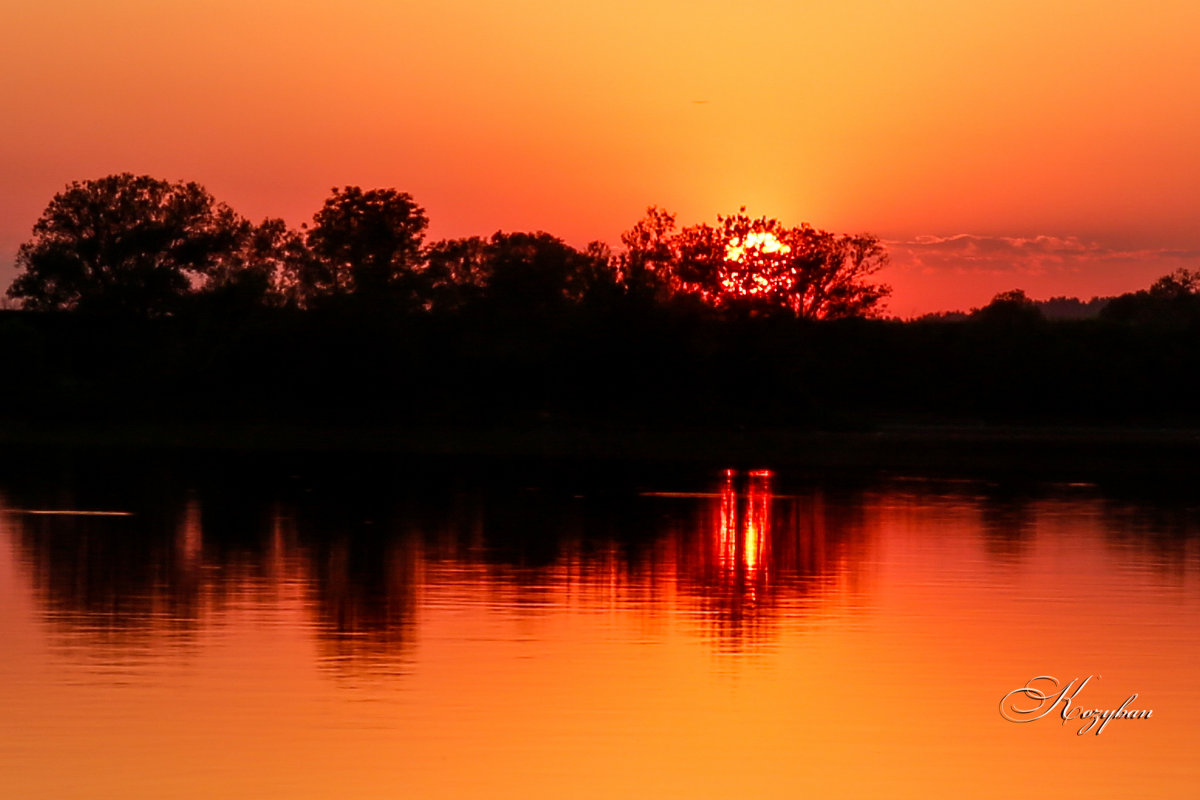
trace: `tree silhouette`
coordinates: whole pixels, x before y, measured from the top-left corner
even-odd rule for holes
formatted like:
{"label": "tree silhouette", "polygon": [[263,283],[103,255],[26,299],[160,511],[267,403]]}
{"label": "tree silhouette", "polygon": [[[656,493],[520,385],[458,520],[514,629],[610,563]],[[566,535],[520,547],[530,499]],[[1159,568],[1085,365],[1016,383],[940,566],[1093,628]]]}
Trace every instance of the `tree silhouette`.
{"label": "tree silhouette", "polygon": [[1180,269],[1157,280],[1147,289],[1124,294],[1112,299],[1101,312],[1101,319],[1114,322],[1162,327],[1178,327],[1200,323],[1200,272]]}
{"label": "tree silhouette", "polygon": [[1169,299],[1174,299],[1182,297],[1192,297],[1200,294],[1200,270],[1192,271],[1181,268],[1172,273],[1157,279],[1148,291],[1153,295]]}
{"label": "tree silhouette", "polygon": [[363,190],[352,185],[340,190],[335,188],[332,195],[315,215],[313,226],[308,230],[307,244],[316,258],[299,276],[296,292],[309,304],[322,298],[348,295],[375,304],[404,307],[412,304],[419,294],[423,264],[422,246],[428,221],[424,211],[409,194],[392,189]]}
{"label": "tree silhouette", "polygon": [[491,274],[488,240],[476,236],[465,238],[441,240],[431,245],[426,251],[426,275],[432,308],[441,311],[457,311],[477,303],[481,298]]}
{"label": "tree silhouette", "polygon": [[613,283],[613,273],[601,248],[592,245],[583,253],[547,233],[497,233],[491,237],[486,248],[487,276],[484,292],[489,302],[531,314],[543,313],[581,302],[605,285]]}
{"label": "tree silhouette", "polygon": [[675,265],[679,263],[678,241],[675,215],[651,205],[647,210],[646,216],[620,237],[625,249],[617,258],[618,277],[632,294],[656,296],[666,287],[668,279]]}
{"label": "tree silhouette", "polygon": [[1038,304],[1029,298],[1023,290],[1016,289],[996,294],[987,306],[972,311],[970,318],[975,321],[995,325],[1026,325],[1044,321],[1044,315]]}
{"label": "tree silhouette", "polygon": [[432,289],[433,307],[445,310],[455,310],[485,304],[495,308],[506,308],[524,315],[536,315],[582,302],[607,288],[616,288],[616,274],[611,266],[612,254],[604,244],[593,242],[581,252],[548,233],[497,233],[488,239],[476,237],[438,241],[428,248],[425,278]]}
{"label": "tree silhouette", "polygon": [[8,291],[9,296],[21,300],[26,309],[43,310],[121,311],[158,316],[176,309],[181,300],[220,271],[226,282],[236,280],[245,262],[239,258],[253,227],[227,206],[217,202],[197,183],[176,183],[125,173],[73,184],[55,196],[34,226],[32,239],[21,246],[16,262],[21,271]]}
{"label": "tree silhouette", "polygon": [[822,319],[875,314],[891,289],[868,279],[887,264],[886,252],[876,237],[837,235],[808,226],[788,227],[771,217],[750,218],[742,208],[737,215],[719,216],[717,226],[702,224],[675,230],[673,215],[651,206],[645,218],[621,237],[626,249],[620,260],[624,279],[632,284],[665,286],[672,293],[696,296],[717,308],[762,311],[787,310],[799,318]]}
{"label": "tree silhouette", "polygon": [[295,302],[295,287],[303,273],[314,261],[300,233],[289,228],[282,219],[269,218],[255,226],[246,226],[236,249],[223,255],[208,272],[198,294],[198,299],[209,308],[227,312],[281,305],[290,301]]}

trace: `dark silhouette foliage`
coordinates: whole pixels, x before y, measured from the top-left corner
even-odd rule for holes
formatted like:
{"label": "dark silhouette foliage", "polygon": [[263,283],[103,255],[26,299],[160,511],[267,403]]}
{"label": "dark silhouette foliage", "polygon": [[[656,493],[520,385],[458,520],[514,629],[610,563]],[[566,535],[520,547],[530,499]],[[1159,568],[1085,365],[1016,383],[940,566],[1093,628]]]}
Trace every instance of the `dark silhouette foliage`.
{"label": "dark silhouette foliage", "polygon": [[72,184],[54,197],[35,225],[32,239],[20,247],[16,262],[21,271],[7,293],[31,310],[78,310],[158,315],[177,310],[182,298],[198,288],[257,280],[244,277],[246,247],[253,227],[194,183],[174,183],[126,173]]}
{"label": "dark silhouette foliage", "polygon": [[1101,313],[1101,318],[1108,321],[1130,324],[1181,327],[1200,324],[1200,272],[1181,269],[1160,278],[1146,290],[1124,294],[1112,299]]}
{"label": "dark silhouette foliage", "polygon": [[652,205],[647,210],[646,215],[629,230],[621,235],[621,241],[625,248],[616,261],[619,279],[630,293],[658,299],[669,289],[672,274],[679,259],[675,228],[676,216]]}
{"label": "dark silhouette foliage", "polygon": [[617,290],[617,275],[612,266],[613,256],[602,243],[593,243],[581,252],[548,233],[497,233],[488,239],[476,237],[438,241],[427,249],[425,277],[431,292],[429,305],[436,310],[488,309],[495,310],[505,309],[522,316],[540,316],[598,300],[603,295],[612,296]]}
{"label": "dark silhouette foliage", "polygon": [[975,321],[986,324],[1011,326],[1016,325],[1028,325],[1044,321],[1044,315],[1038,304],[1026,296],[1023,290],[1016,289],[997,294],[988,305],[972,311],[970,318]]}
{"label": "dark silhouette foliage", "polygon": [[[842,236],[740,214],[680,229],[671,214],[655,208],[623,235],[620,253],[594,242],[580,250],[545,232],[511,232],[426,243],[426,215],[408,194],[389,189],[335,189],[307,229],[294,230],[278,219],[249,224],[196,185],[120,175],[72,185],[56,195],[20,252],[21,272],[9,292],[24,310],[0,312],[0,349],[10,380],[0,399],[0,418],[228,420],[341,425],[527,425],[563,421],[602,428],[611,424],[705,427],[856,427],[881,419],[1105,422],[1195,420],[1199,403],[1200,274],[1181,270],[1143,290],[1111,299],[1033,301],[1017,289],[968,314],[929,315],[911,323],[878,318],[888,288],[873,281],[885,254],[875,238]],[[1076,318],[1052,318],[1051,305]]]}
{"label": "dark silhouette foliage", "polygon": [[717,308],[764,312],[786,311],[801,319],[833,319],[877,314],[891,289],[885,285],[871,282],[870,278],[887,264],[886,252],[875,237],[837,235],[805,225],[789,228],[771,217],[750,218],[742,208],[737,214],[718,217],[717,226],[702,224],[675,230],[675,216],[651,206],[645,217],[621,237],[627,250],[620,262],[625,280],[634,291],[649,289],[697,297]]}
{"label": "dark silhouette foliage", "polygon": [[480,237],[441,240],[430,245],[426,252],[426,278],[430,293],[430,303],[433,308],[442,311],[458,311],[478,303],[483,296],[492,272],[488,240]]}
{"label": "dark silhouette foliage", "polygon": [[353,186],[335,190],[315,215],[305,241],[315,258],[294,273],[295,295],[307,306],[331,297],[348,296],[376,306],[409,309],[419,305],[424,288],[422,248],[428,221],[424,211],[409,194],[392,189],[365,190]]}
{"label": "dark silhouette foliage", "polygon": [[497,233],[491,239],[486,250],[489,264],[489,274],[485,287],[489,303],[535,313],[544,313],[566,305],[581,303],[600,287],[612,283],[609,267],[604,254],[580,252],[549,234],[539,233]]}

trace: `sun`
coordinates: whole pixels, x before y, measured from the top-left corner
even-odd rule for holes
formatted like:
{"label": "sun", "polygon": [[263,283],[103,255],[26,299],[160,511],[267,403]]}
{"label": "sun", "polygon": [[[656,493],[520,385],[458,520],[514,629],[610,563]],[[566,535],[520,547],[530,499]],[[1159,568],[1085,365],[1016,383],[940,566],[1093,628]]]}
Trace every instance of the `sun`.
{"label": "sun", "polygon": [[778,268],[783,257],[791,252],[791,246],[783,242],[771,231],[751,231],[741,238],[731,238],[726,245],[724,263],[720,276],[720,281],[724,294],[731,296],[761,296],[780,291],[789,291],[792,283],[790,276],[785,273],[779,274]]}
{"label": "sun", "polygon": [[743,239],[734,238],[726,245],[725,254],[726,261],[744,263],[749,251],[755,251],[765,254],[788,254],[792,247],[780,241],[771,231],[749,232]]}

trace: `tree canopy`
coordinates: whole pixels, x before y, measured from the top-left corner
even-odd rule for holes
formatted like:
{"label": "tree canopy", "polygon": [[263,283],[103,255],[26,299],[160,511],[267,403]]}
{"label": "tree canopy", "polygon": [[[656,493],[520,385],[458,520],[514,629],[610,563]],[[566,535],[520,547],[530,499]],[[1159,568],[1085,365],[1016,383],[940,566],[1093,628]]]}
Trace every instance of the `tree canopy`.
{"label": "tree canopy", "polygon": [[668,293],[695,296],[716,307],[769,311],[786,310],[800,318],[821,319],[869,315],[879,311],[891,288],[868,280],[887,264],[886,252],[878,240],[871,236],[836,235],[804,224],[791,228],[769,217],[750,218],[742,208],[737,214],[717,217],[717,225],[700,224],[676,230],[674,215],[651,206],[644,218],[621,237],[627,249],[621,265],[626,279],[633,287],[653,286]]}
{"label": "tree canopy", "polygon": [[420,291],[418,285],[423,265],[423,244],[428,221],[424,211],[409,194],[392,189],[364,190],[354,185],[340,189],[336,188],[315,216],[305,239],[315,259],[298,279],[299,293],[310,302],[324,297],[347,295],[391,305],[409,305]]}
{"label": "tree canopy", "polygon": [[1157,280],[1147,289],[1124,294],[1112,299],[1101,312],[1101,318],[1111,322],[1143,324],[1163,326],[1181,326],[1194,325],[1200,322],[1200,272],[1180,269]]}
{"label": "tree canopy", "polygon": [[886,253],[875,237],[835,235],[809,226],[788,227],[774,219],[737,214],[717,217],[717,224],[677,228],[674,215],[654,207],[622,237],[623,250],[616,255],[597,241],[580,250],[547,233],[510,232],[425,243],[429,219],[410,194],[393,189],[335,188],[309,224],[296,231],[277,218],[252,225],[194,183],[176,183],[127,173],[72,184],[53,198],[18,255],[19,274],[8,294],[30,310],[111,310],[150,316],[172,314],[191,304],[213,311],[289,305],[303,309],[332,304],[375,313],[413,313],[508,307],[520,314],[548,314],[573,306],[648,308],[656,303],[687,297],[697,312],[783,314],[811,320],[877,314],[890,289],[870,279],[886,262]]}
{"label": "tree canopy", "polygon": [[72,184],[55,196],[34,226],[32,239],[20,247],[16,262],[21,271],[7,293],[31,310],[130,310],[149,315],[168,313],[182,296],[220,274],[225,281],[233,280],[241,265],[239,256],[254,228],[195,183],[170,182],[126,173]]}
{"label": "tree canopy", "polygon": [[1044,321],[1044,314],[1035,302],[1028,297],[1023,290],[1015,289],[997,294],[985,307],[973,309],[970,318],[978,322],[995,325],[1028,325]]}

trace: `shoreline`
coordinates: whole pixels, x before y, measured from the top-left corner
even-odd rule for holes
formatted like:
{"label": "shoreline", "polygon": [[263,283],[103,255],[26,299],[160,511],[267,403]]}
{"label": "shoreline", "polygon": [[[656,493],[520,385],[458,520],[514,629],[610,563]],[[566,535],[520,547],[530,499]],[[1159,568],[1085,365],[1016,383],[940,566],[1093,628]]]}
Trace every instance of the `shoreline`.
{"label": "shoreline", "polygon": [[823,430],[788,428],[735,428],[716,426],[669,429],[611,425],[551,424],[494,427],[438,426],[314,426],[284,423],[153,422],[32,424],[0,420],[0,452],[19,450],[129,450],[162,452],[342,455],[484,459],[638,462],[827,469],[927,469],[1080,470],[1104,472],[1200,472],[1200,427],[947,424],[881,424],[869,430]]}

